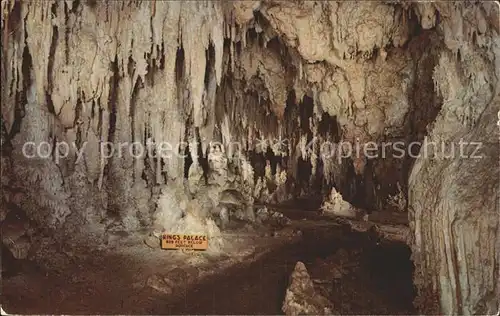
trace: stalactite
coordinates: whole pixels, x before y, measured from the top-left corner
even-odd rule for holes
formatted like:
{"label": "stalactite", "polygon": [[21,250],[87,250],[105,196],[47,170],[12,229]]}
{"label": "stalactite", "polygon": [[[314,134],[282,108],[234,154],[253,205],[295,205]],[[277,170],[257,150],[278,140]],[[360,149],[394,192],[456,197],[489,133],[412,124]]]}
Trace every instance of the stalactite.
{"label": "stalactite", "polygon": [[240,34],[241,38],[242,45],[243,49],[246,48],[247,44],[246,40],[247,34],[247,25],[243,25],[241,28]]}
{"label": "stalactite", "polygon": [[212,71],[209,75],[208,86],[205,92],[203,100],[203,106],[206,110],[206,121],[204,126],[200,129],[200,133],[203,140],[203,145],[205,146],[203,150],[204,154],[206,154],[206,145],[213,140],[212,138],[214,134],[215,124],[215,106],[216,98],[217,80]]}
{"label": "stalactite", "polygon": [[[223,74],[223,61],[224,41],[223,30],[224,26],[220,24],[224,22],[219,21],[219,25],[214,23],[213,31],[212,29],[211,37],[215,52],[215,60],[214,64],[216,81],[218,86],[220,85],[222,80]],[[213,19],[220,19],[219,15]]]}
{"label": "stalactite", "polygon": [[232,135],[231,130],[231,124],[229,118],[227,114],[225,114],[224,117],[223,121],[221,125],[221,131],[223,143],[226,147],[227,156],[232,158],[235,153],[234,152],[234,147],[230,144],[234,141],[231,136]]}

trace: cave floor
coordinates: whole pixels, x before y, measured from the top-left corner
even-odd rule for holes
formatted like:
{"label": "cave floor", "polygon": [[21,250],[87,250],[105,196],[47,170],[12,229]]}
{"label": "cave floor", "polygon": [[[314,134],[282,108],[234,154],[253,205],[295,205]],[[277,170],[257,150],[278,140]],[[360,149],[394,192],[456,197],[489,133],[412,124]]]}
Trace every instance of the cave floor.
{"label": "cave floor", "polygon": [[20,274],[4,279],[2,285],[2,307],[7,313],[24,314],[282,314],[281,308],[290,275],[297,261],[304,262],[315,284],[316,290],[330,300],[339,314],[414,314],[412,303],[414,295],[412,283],[412,268],[409,249],[405,245],[394,242],[379,242],[367,233],[355,232],[347,225],[319,217],[313,213],[300,211],[287,214],[293,220],[289,227],[271,234],[269,230],[246,232],[231,232],[226,234],[228,242],[223,255],[201,253],[194,255],[148,248],[138,238],[126,238],[118,248],[91,252],[74,249],[71,253],[65,252],[65,261],[55,268],[28,267]]}

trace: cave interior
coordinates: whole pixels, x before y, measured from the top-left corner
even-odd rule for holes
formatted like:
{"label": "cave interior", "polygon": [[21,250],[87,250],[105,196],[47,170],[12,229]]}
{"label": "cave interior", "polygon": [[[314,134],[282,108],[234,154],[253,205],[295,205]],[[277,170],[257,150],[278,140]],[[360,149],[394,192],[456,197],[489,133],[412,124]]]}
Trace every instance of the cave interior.
{"label": "cave interior", "polygon": [[[495,314],[500,308],[499,146],[492,136],[498,134],[500,55],[500,5],[496,2],[338,1],[236,1],[230,2],[104,1],[29,1],[7,0],[2,1],[1,214],[2,250],[2,311],[17,314],[439,314]],[[162,234],[207,236],[209,242],[202,251],[162,249]]]}

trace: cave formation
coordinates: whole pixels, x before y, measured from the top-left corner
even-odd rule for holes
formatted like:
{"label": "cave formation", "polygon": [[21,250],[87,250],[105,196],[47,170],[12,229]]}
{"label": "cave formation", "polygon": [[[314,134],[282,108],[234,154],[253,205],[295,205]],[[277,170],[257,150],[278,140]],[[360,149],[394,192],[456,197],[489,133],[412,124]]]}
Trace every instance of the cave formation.
{"label": "cave formation", "polygon": [[[123,236],[144,234],[155,241],[162,232],[209,235],[209,252],[220,253],[231,243],[219,223],[224,212],[255,227],[258,205],[294,206],[310,213],[336,203],[342,210],[334,218],[352,214],[353,222],[384,218],[389,228],[403,218],[408,234],[399,239],[411,249],[412,277],[416,292],[413,306],[421,313],[464,314],[495,314],[500,309],[500,254],[498,141],[500,53],[499,6],[496,2],[438,2],[372,1],[368,2],[302,1],[167,2],[163,1],[24,1],[2,0],[1,215],[4,265],[13,252],[15,266],[20,259],[53,265],[58,253],[104,251]],[[339,144],[376,145],[403,143],[406,155],[396,156],[393,147],[384,155],[348,154]],[[222,200],[225,192],[237,192],[235,201]],[[438,143],[421,153],[426,142]],[[297,264],[298,275],[304,276],[304,266]],[[224,202],[229,210],[216,210]],[[239,212],[230,209],[244,203]],[[110,307],[101,312],[118,313]]]}

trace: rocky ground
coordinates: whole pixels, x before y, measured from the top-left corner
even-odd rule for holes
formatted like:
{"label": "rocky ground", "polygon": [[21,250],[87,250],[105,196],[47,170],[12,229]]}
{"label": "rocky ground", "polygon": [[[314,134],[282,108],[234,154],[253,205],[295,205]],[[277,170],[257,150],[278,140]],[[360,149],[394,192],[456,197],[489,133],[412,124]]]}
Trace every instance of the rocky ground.
{"label": "rocky ground", "polygon": [[283,314],[285,296],[291,281],[290,277],[299,260],[303,263],[315,291],[329,303],[332,312],[343,314],[412,314],[413,291],[408,247],[392,242],[382,242],[372,233],[354,232],[349,225],[327,219],[310,212],[282,210],[291,219],[284,225],[270,225],[257,229],[250,226],[234,227],[224,233],[225,245],[220,253],[203,252],[192,254],[154,249],[144,244],[145,234],[116,234],[105,249],[91,251],[84,249],[64,249],[45,259],[43,268],[33,263],[24,263],[22,273],[2,278],[2,307],[7,313],[24,314],[250,314]]}

